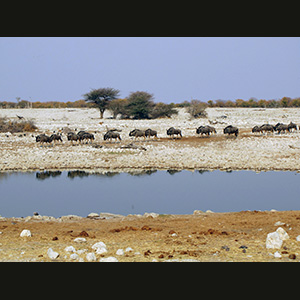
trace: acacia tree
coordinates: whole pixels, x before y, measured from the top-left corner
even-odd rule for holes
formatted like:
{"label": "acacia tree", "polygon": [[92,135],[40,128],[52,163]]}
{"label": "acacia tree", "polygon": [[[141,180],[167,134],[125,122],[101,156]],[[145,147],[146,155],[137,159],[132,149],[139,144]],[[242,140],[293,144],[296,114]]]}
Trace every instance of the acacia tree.
{"label": "acacia tree", "polygon": [[116,99],[119,95],[120,91],[116,89],[112,88],[102,88],[98,89],[94,89],[90,91],[90,92],[83,95],[85,101],[94,103],[99,109],[100,111],[100,117],[102,120],[105,109],[108,108],[109,102],[114,99]]}

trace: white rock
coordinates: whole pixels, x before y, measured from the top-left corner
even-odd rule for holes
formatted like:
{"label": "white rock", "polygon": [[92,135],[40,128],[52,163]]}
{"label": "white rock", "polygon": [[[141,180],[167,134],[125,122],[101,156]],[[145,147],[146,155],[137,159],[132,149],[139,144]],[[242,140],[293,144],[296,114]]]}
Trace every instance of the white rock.
{"label": "white rock", "polygon": [[92,261],[96,261],[96,257],[94,253],[87,253],[86,257],[87,261],[91,262]]}
{"label": "white rock", "polygon": [[21,232],[20,237],[31,237],[32,236],[30,230],[27,230],[25,229]]}
{"label": "white rock", "polygon": [[49,248],[47,252],[47,254],[49,258],[54,260],[55,259],[59,256],[59,253],[58,253],[52,250],[54,249],[50,248]]}
{"label": "white rock", "polygon": [[104,247],[100,247],[102,248],[97,248],[96,250],[96,254],[103,254],[107,252],[107,249]]}
{"label": "white rock", "polygon": [[296,238],[297,241],[300,241],[300,236],[299,234]]}
{"label": "white rock", "polygon": [[67,246],[64,250],[67,252],[74,252],[77,250],[72,246]]}
{"label": "white rock", "polygon": [[289,239],[289,235],[287,233],[283,228],[279,227],[280,228],[277,228],[276,232],[278,233],[281,240],[283,241]]}
{"label": "white rock", "polygon": [[87,250],[88,249],[80,249],[82,250],[77,250],[76,253],[80,255],[81,254],[85,253]]}
{"label": "white rock", "polygon": [[119,249],[116,251],[116,255],[124,255],[124,250],[123,249]]}
{"label": "white rock", "polygon": [[159,215],[158,213],[153,213],[155,212],[150,213],[146,213],[148,212],[144,213],[144,215],[142,216],[147,217],[157,218]]}
{"label": "white rock", "polygon": [[94,244],[93,244],[91,248],[95,250],[95,249],[100,248],[106,248],[106,244],[100,241],[101,242],[98,242]]}
{"label": "white rock", "polygon": [[203,214],[204,212],[200,210],[194,210],[193,215]]}
{"label": "white rock", "polygon": [[282,226],[286,224],[280,221],[278,221],[273,225],[276,226]]}
{"label": "white rock", "polygon": [[77,238],[76,239],[75,237],[74,242],[81,243],[86,242],[88,241],[84,238],[80,237]]}
{"label": "white rock", "polygon": [[79,258],[78,254],[74,253],[70,255],[70,259],[75,260]]}
{"label": "white rock", "polygon": [[98,261],[101,262],[118,262],[118,259],[114,257],[111,256],[106,258],[102,258]]}
{"label": "white rock", "polygon": [[130,247],[127,247],[125,250],[125,252],[130,252],[134,250]]}
{"label": "white rock", "polygon": [[283,241],[282,241],[278,232],[272,232],[267,235],[266,242],[266,248],[276,249],[280,249],[282,245]]}
{"label": "white rock", "polygon": [[277,258],[281,258],[282,256],[277,250],[274,254],[274,257]]}
{"label": "white rock", "polygon": [[101,216],[97,213],[91,212],[93,213],[91,213],[86,217],[89,218],[95,218]]}

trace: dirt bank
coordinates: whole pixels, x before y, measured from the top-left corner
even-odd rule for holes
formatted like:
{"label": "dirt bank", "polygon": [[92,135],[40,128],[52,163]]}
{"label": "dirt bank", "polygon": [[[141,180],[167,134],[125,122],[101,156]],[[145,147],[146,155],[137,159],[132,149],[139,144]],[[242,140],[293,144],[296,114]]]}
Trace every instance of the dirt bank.
{"label": "dirt bank", "polygon": [[[222,261],[283,261],[292,262],[300,260],[300,242],[295,239],[300,233],[300,211],[243,211],[230,213],[202,213],[191,215],[160,215],[154,218],[150,217],[127,216],[108,219],[97,219],[67,217],[62,220],[56,219],[47,221],[39,220],[39,216],[30,218],[20,219],[11,218],[0,221],[0,261],[51,261],[47,254],[48,249],[51,248],[60,255],[54,261],[87,261],[86,253],[94,253],[97,262],[103,258],[114,257],[121,262],[146,261],[146,262],[171,260],[180,261],[188,260],[217,262]],[[266,249],[266,242],[267,234],[276,230],[280,226],[289,234],[289,239],[285,240],[280,249]],[[107,252],[98,255],[92,245],[100,241],[105,243]],[[19,237],[23,229],[31,230],[32,237]],[[65,247],[73,246],[76,252],[66,252]],[[77,237],[85,238],[83,242],[74,241]],[[119,250],[122,255],[116,255],[117,249],[122,249],[124,253]],[[275,252],[279,253],[281,257],[274,257]]]}

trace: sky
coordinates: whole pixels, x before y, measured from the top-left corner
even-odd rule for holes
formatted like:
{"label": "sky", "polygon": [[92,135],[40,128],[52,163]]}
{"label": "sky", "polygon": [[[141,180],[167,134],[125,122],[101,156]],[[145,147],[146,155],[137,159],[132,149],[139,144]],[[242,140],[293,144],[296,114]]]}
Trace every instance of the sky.
{"label": "sky", "polygon": [[108,87],[120,90],[120,98],[126,98],[131,92],[144,91],[154,95],[154,102],[177,103],[194,99],[204,101],[221,99],[234,101],[238,99],[247,100],[251,98],[262,99],[280,99],[285,96],[293,98],[300,97],[300,37],[19,37],[0,37],[0,101],[16,101],[17,97],[31,101],[74,101],[83,99],[83,95],[93,89]]}

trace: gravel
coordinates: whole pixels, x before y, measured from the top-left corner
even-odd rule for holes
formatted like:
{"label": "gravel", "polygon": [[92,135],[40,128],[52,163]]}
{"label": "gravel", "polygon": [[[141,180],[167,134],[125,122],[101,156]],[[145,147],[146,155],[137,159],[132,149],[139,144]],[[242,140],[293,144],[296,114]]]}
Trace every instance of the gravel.
{"label": "gravel", "polygon": [[[26,119],[33,120],[39,129],[34,133],[25,133],[27,135],[0,133],[0,171],[14,171],[68,169],[128,171],[134,169],[208,169],[237,170],[248,169],[260,171],[273,170],[300,170],[300,135],[298,131],[285,134],[251,134],[252,126],[268,123],[275,125],[278,121],[287,124],[291,121],[300,125],[300,109],[294,108],[271,109],[253,108],[207,108],[208,118],[196,119],[190,119],[184,108],[179,110],[179,114],[169,119],[143,120],[119,120],[109,119],[109,113],[105,112],[104,119],[100,120],[98,109],[0,109],[0,116],[15,120],[19,114]],[[75,130],[85,130],[95,134],[95,140],[92,144],[72,145],[63,133],[63,143],[41,147],[35,140],[35,136],[40,133],[50,134],[61,131],[65,127]],[[151,128],[157,131],[159,139],[150,141],[141,139],[136,141],[128,136],[129,132],[135,128],[145,129]],[[211,124],[217,129],[217,134],[209,138],[198,136],[195,131],[198,126]],[[109,143],[103,141],[103,135],[109,128],[116,128],[120,130],[122,141]],[[166,130],[171,126],[182,129],[183,138],[179,140],[172,140],[167,137]],[[223,128],[230,124],[238,127],[240,131],[238,138],[224,136]],[[138,149],[122,149],[121,147],[132,142],[148,151],[142,151]]]}

